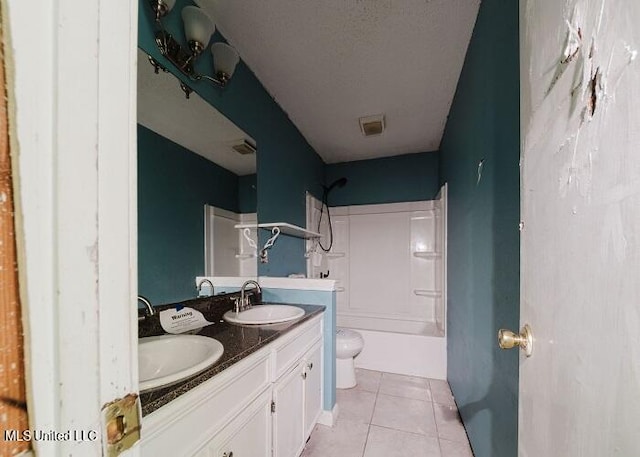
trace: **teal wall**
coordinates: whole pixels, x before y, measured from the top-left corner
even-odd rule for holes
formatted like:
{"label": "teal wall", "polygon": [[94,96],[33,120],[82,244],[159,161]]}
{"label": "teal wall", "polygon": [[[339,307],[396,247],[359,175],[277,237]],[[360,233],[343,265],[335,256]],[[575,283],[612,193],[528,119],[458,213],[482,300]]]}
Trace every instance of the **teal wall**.
{"label": "teal wall", "polygon": [[[324,163],[246,65],[241,60],[231,81],[223,91],[205,82],[193,82],[183,77],[178,76],[201,96],[255,140],[257,144],[258,193],[256,203],[260,222],[276,222],[285,221],[300,225],[305,224],[305,192],[309,191],[320,197],[324,178]],[[260,275],[284,276],[292,272],[305,271],[304,241],[285,236],[270,250],[270,263],[258,265]],[[153,39],[151,10],[146,0],[139,0],[139,47],[170,69],[171,65],[160,54]],[[178,0],[167,21],[169,31],[182,41],[184,36],[180,12],[183,7],[194,3],[184,0]],[[212,56],[207,50],[199,58],[197,69],[208,74],[213,74]],[[222,37],[217,32],[212,41],[221,41]],[[169,263],[175,260],[171,257],[165,257],[164,261]],[[266,240],[267,233],[261,233],[262,243]],[[146,65],[146,61],[141,61],[139,65]],[[159,284],[164,278],[157,278]]]}
{"label": "teal wall", "polygon": [[[310,147],[298,137],[292,135],[288,137],[267,137],[262,143],[258,140],[259,147],[258,164],[258,217],[260,222],[287,222],[304,227],[306,223],[306,192],[309,191],[318,197],[321,196],[324,179],[324,163],[315,152],[309,154]],[[306,273],[306,265],[304,240],[288,236],[280,236],[276,243],[269,251],[269,264],[258,263],[258,274],[264,276],[286,276],[292,273]],[[272,234],[265,230],[260,230],[260,242],[263,246]],[[267,149],[268,155],[261,152],[263,147]]]}
{"label": "teal wall", "polygon": [[195,297],[196,293],[194,282],[195,277],[204,273],[204,205],[209,204],[238,213],[238,177],[233,173],[213,163],[144,127],[138,125],[138,260],[139,293],[147,297],[154,304],[173,302]]}
{"label": "teal wall", "polygon": [[332,164],[327,165],[325,169],[326,181],[328,186],[337,179],[344,177],[348,179],[347,185],[342,188],[334,188],[329,197],[329,205],[334,206],[373,204],[428,200],[435,198],[439,190],[439,154],[435,152],[408,154],[384,158]]}
{"label": "teal wall", "polygon": [[[514,457],[517,452],[518,351],[500,351],[495,338],[500,327],[517,329],[519,324],[519,61],[518,1],[510,0],[483,0],[441,145],[441,179],[449,183],[448,247],[448,377],[476,457]],[[478,163],[484,159],[482,178],[478,184]]]}
{"label": "teal wall", "polygon": [[240,213],[255,213],[257,210],[257,174],[239,176],[238,187],[238,208]]}

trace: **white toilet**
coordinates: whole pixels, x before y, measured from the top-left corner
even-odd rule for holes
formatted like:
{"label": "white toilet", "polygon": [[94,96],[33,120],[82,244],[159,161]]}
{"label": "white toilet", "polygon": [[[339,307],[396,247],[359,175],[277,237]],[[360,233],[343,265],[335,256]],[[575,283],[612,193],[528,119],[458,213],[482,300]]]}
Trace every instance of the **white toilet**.
{"label": "white toilet", "polygon": [[336,387],[340,389],[345,389],[355,387],[357,383],[356,379],[354,363],[354,357],[358,355],[362,350],[364,345],[364,341],[362,335],[355,331],[348,329],[338,328],[336,332]]}

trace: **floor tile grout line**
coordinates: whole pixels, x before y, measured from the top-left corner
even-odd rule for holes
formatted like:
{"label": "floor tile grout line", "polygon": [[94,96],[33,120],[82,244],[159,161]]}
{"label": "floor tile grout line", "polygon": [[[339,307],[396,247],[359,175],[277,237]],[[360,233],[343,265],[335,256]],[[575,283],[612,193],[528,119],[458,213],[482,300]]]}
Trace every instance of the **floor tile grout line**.
{"label": "floor tile grout line", "polygon": [[398,396],[396,395],[391,395],[384,393],[378,393],[376,397],[376,402],[378,396],[381,395],[388,397],[397,398],[402,398],[400,399],[415,401],[425,403],[434,403],[430,400],[417,399],[415,398]]}
{"label": "floor tile grout line", "polygon": [[367,433],[362,454],[362,457],[365,455],[368,443],[369,436],[370,434],[373,416],[375,413],[375,409],[377,402],[382,376],[383,375],[380,375],[378,384],[378,388],[375,394],[374,404],[373,407],[369,421],[368,426]]}
{"label": "floor tile grout line", "polygon": [[371,424],[368,424],[367,434],[365,440],[363,448],[361,457],[364,457],[367,449],[368,441],[371,428]]}
{"label": "floor tile grout line", "polygon": [[395,428],[389,426],[374,424],[370,424],[371,426],[375,426],[379,428],[382,428],[387,430],[405,433],[421,437],[424,437],[438,439],[440,438],[436,435],[425,434],[401,429]]}
{"label": "floor tile grout line", "polygon": [[[436,417],[435,410],[435,404],[432,400],[432,413],[434,422],[436,429],[436,433],[438,441],[438,446],[440,454],[440,457],[443,455],[441,442],[440,439],[440,435],[438,421]],[[430,385],[431,388],[431,382],[429,385]]]}
{"label": "floor tile grout line", "polygon": [[396,398],[401,398],[409,400],[413,400],[425,402],[432,402],[432,400],[430,399],[425,399],[410,397],[400,395],[396,395],[382,392],[379,392],[379,394]]}

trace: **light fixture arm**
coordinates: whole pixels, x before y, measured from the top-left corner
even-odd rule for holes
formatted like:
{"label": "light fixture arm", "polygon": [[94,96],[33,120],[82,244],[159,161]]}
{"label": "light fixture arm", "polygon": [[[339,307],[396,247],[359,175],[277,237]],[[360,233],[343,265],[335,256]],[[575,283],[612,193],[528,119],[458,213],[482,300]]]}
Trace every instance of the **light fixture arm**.
{"label": "light fixture arm", "polygon": [[193,89],[185,84],[181,82],[180,84],[180,88],[181,88],[185,95],[185,98],[188,99],[190,98],[190,95],[193,91]]}
{"label": "light fixture arm", "polygon": [[206,75],[196,75],[196,80],[203,80],[201,79],[207,80],[221,87],[224,87],[228,82],[230,78],[229,77],[226,73],[220,72],[215,76],[217,77],[213,77]]}
{"label": "light fixture arm", "polygon": [[161,17],[163,17],[170,11],[171,7],[166,1],[162,0],[149,0],[149,3],[156,16],[156,21],[159,21]]}
{"label": "light fixture arm", "polygon": [[197,81],[200,79],[198,74],[194,72],[193,63],[196,56],[185,50],[175,38],[163,28],[156,31],[155,41],[158,48],[163,56],[167,58],[182,74],[188,77],[192,80]]}
{"label": "light fixture arm", "polygon": [[[231,78],[225,72],[219,72],[213,77],[195,72],[194,66],[195,61],[205,48],[205,44],[193,40],[188,43],[188,46],[181,45],[165,28],[161,19],[168,13],[169,9],[164,0],[149,0],[150,5],[155,14],[155,42],[161,54],[176,68],[185,76],[194,81],[206,80],[223,89]],[[149,60],[155,68],[157,74],[159,69],[167,70],[154,59],[150,57]]]}

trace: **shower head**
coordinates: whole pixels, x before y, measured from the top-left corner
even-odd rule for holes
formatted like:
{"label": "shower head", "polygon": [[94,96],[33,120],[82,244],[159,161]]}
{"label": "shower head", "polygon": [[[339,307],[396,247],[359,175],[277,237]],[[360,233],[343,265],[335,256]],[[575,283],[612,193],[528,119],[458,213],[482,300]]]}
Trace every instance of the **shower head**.
{"label": "shower head", "polygon": [[333,182],[332,184],[327,187],[326,186],[324,187],[325,191],[327,194],[336,187],[342,188],[343,187],[347,184],[347,178],[343,177],[342,177]]}

